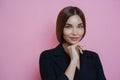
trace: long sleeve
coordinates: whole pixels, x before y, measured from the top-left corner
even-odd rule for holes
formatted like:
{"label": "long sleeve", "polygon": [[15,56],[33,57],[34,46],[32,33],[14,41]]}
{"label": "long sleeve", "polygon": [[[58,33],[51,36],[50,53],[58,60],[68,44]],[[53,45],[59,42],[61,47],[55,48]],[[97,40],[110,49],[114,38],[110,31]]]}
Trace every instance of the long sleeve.
{"label": "long sleeve", "polygon": [[96,55],[95,59],[96,71],[97,76],[97,80],[106,80],[103,69],[100,59],[98,55]]}
{"label": "long sleeve", "polygon": [[42,51],[40,58],[39,63],[41,78],[43,80],[68,80],[67,76],[63,73],[64,74],[59,75],[59,77],[56,77],[55,73],[54,69],[55,71],[54,67],[54,63],[51,58],[51,55],[47,55],[50,54],[46,52],[48,51],[44,51],[43,53]]}

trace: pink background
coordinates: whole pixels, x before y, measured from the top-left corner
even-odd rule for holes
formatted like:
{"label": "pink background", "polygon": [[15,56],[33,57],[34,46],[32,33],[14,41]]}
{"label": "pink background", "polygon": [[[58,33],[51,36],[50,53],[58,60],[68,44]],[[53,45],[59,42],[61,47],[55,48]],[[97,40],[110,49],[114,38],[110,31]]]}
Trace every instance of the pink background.
{"label": "pink background", "polygon": [[84,12],[86,16],[87,24],[87,33],[85,37],[80,44],[84,45],[84,49],[87,49],[92,50],[98,53],[101,59],[106,77],[107,77],[107,80],[120,80],[120,27],[120,0],[0,0],[0,80],[40,80],[39,67],[39,56],[40,54],[43,50],[55,47],[58,43],[56,39],[55,30],[55,26],[56,20],[58,13],[63,7],[71,5],[80,7]]}

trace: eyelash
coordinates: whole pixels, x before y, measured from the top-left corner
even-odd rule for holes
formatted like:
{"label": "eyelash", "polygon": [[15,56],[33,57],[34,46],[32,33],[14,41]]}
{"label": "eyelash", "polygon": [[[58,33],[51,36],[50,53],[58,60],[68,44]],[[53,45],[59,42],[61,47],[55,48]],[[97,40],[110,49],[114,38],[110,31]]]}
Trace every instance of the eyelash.
{"label": "eyelash", "polygon": [[83,25],[79,25],[78,28],[83,28],[84,26]]}
{"label": "eyelash", "polygon": [[70,28],[72,27],[68,25],[66,26],[64,27],[66,28]]}
{"label": "eyelash", "polygon": [[[64,27],[66,28],[72,28],[72,27],[68,25],[66,26]],[[78,28],[83,28],[84,26],[83,25],[79,25]]]}

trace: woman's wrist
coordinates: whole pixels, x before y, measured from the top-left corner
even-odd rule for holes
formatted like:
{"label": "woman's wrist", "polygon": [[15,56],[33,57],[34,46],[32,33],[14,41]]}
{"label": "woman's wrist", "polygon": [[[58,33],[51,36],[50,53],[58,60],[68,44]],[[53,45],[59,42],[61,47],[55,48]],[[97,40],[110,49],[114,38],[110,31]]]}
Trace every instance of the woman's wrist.
{"label": "woman's wrist", "polygon": [[71,59],[71,62],[69,63],[76,65],[77,65],[77,63],[79,59],[75,58]]}

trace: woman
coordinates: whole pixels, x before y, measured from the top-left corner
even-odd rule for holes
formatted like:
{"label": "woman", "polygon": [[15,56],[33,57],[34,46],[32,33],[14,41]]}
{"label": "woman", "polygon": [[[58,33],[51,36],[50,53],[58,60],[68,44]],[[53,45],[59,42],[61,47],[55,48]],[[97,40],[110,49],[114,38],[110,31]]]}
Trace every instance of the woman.
{"label": "woman", "polygon": [[71,6],[68,6],[61,10],[58,16],[56,26],[56,32],[57,38],[60,44],[55,48],[53,49],[43,51],[41,54],[39,63],[40,67],[41,79],[44,80],[106,80],[106,78],[105,78],[101,62],[100,61],[98,54],[94,52],[86,50],[83,50],[81,46],[78,44],[83,38],[86,32],[86,25],[85,18],[84,14],[79,8]]}

